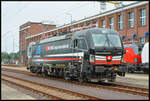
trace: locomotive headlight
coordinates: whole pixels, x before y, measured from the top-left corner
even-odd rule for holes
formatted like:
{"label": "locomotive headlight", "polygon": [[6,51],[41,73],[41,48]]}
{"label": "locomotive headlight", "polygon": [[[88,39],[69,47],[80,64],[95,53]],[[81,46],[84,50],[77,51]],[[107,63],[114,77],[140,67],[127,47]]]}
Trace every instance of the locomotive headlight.
{"label": "locomotive headlight", "polygon": [[137,62],[137,58],[134,58],[134,62]]}
{"label": "locomotive headlight", "polygon": [[95,56],[94,55],[90,55],[90,62],[95,62]]}

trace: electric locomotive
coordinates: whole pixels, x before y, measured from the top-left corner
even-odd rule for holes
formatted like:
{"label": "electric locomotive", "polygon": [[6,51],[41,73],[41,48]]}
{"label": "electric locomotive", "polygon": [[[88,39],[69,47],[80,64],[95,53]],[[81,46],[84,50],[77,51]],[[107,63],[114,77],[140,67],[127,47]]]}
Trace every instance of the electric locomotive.
{"label": "electric locomotive", "polygon": [[80,81],[81,82],[93,81],[94,82],[105,81],[105,80],[109,81],[114,82],[116,78],[116,75],[123,76],[125,76],[125,73],[127,70],[123,63],[125,51],[121,40],[119,35],[115,30],[100,28],[93,28],[91,29],[84,30],[82,31],[78,31],[73,33],[69,33],[64,35],[56,36],[42,40],[38,42],[32,42],[29,44],[28,51],[28,62],[27,69],[34,73],[41,74],[45,75],[45,76],[49,75],[53,75],[57,76],[64,77],[64,79],[76,79]]}
{"label": "electric locomotive", "polygon": [[137,71],[141,71],[141,66],[140,66],[142,62],[141,56],[142,48],[143,46],[141,44],[131,43],[126,43],[125,42],[124,47],[126,51],[126,54],[124,54],[124,61],[126,64],[128,71],[129,72],[133,73],[133,72]]}

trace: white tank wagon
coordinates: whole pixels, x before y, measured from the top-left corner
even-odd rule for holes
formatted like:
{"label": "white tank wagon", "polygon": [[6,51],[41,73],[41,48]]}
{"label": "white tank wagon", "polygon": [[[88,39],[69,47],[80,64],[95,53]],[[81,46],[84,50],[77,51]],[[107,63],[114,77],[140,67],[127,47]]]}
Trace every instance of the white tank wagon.
{"label": "white tank wagon", "polygon": [[149,42],[145,43],[143,48],[142,51],[141,55],[142,59],[141,69],[146,73],[149,73]]}

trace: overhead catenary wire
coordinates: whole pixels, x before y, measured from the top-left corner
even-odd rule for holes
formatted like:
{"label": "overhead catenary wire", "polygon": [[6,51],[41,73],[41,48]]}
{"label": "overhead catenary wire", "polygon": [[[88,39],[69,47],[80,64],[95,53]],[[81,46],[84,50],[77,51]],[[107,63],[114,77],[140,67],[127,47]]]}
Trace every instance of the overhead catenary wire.
{"label": "overhead catenary wire", "polygon": [[3,34],[2,35],[3,38],[9,35],[10,34],[12,33],[9,33],[19,28],[18,26],[14,27],[13,29],[9,30]]}
{"label": "overhead catenary wire", "polygon": [[[31,4],[27,4],[25,5],[21,8],[18,10],[17,11],[13,16],[12,14],[11,20],[12,21],[15,21],[13,20],[12,20],[13,18],[23,11],[26,7],[30,5]],[[17,26],[15,27],[13,28],[15,29],[10,30],[3,34],[1,35],[4,37],[10,34],[10,32],[12,32],[14,30],[18,29],[18,26]],[[10,21],[9,20],[9,22],[10,22]],[[8,34],[7,35],[7,33],[8,33]]]}
{"label": "overhead catenary wire", "polygon": [[[64,10],[69,8],[73,6],[75,4],[73,4],[67,8],[63,9]],[[57,15],[61,16],[59,15],[64,13],[63,12],[61,13],[57,13]],[[60,10],[60,9],[56,11],[54,12],[59,12]],[[52,17],[48,19],[46,20],[52,19]],[[59,16],[54,16],[57,17]],[[41,20],[43,20],[42,18]]]}
{"label": "overhead catenary wire", "polygon": [[[9,32],[13,32],[11,31],[18,29],[18,25],[17,27],[13,27],[15,28],[11,30],[9,30],[5,33],[1,35],[4,37],[8,35],[12,33]],[[18,15],[19,12],[20,14],[22,10],[23,12],[23,8],[24,9],[31,4],[27,4],[25,5],[14,14],[14,15]],[[73,6],[75,4],[72,4],[72,5],[67,8],[67,9]],[[60,12],[58,15],[59,16],[55,16],[57,17],[60,16]],[[74,8],[73,7],[73,9],[74,9]],[[64,8],[64,10],[65,10],[65,9]],[[13,17],[14,19],[14,16]],[[51,18],[50,17],[50,19],[51,19]],[[11,20],[12,22],[12,19]],[[49,20],[49,19],[48,18],[48,20]],[[14,20],[13,19],[13,21],[14,21]],[[7,35],[7,33],[8,33],[8,34]]]}
{"label": "overhead catenary wire", "polygon": [[[18,49],[17,48],[18,48],[19,44],[15,44],[17,40],[18,41],[17,39],[19,38],[14,36],[14,34],[11,34],[11,36],[6,36],[5,38],[3,38],[4,41],[3,41],[3,43],[1,44],[6,45],[4,46],[5,47],[5,51],[9,51],[12,50],[12,52],[16,52],[16,48],[18,52]],[[8,42],[11,42],[11,43],[9,43],[9,45],[11,45],[11,47],[10,46],[8,47]],[[11,39],[12,41],[10,41]],[[17,42],[17,43],[19,43],[19,42]],[[12,33],[12,32],[11,32]],[[9,41],[8,41],[9,40]],[[12,45],[11,44],[12,44]],[[16,46],[17,45],[17,46]]]}
{"label": "overhead catenary wire", "polygon": [[[71,5],[71,6],[69,6],[69,7],[64,9],[65,12],[68,12],[68,11],[79,10],[79,8],[87,6],[88,4],[82,3],[77,5],[77,6],[73,6],[74,4]],[[9,36],[8,35],[11,35],[15,33],[12,33],[13,31],[19,28],[18,26],[13,28],[13,29],[10,30],[3,34],[2,34],[3,37]],[[27,7],[27,5],[25,5],[20,9],[14,15],[16,15],[17,16],[18,14],[17,13],[21,14],[23,10]],[[64,14],[64,12],[61,13],[59,13],[56,16],[53,16],[53,17],[62,17],[59,15]],[[13,19],[15,16],[13,16]],[[70,7],[72,7],[71,9]],[[73,6],[73,7],[72,6]]]}
{"label": "overhead catenary wire", "polygon": [[[74,9],[77,10],[82,7],[86,7],[82,5],[84,5],[86,4],[79,4],[81,5],[77,5],[77,6],[70,9],[69,8],[68,10],[69,6],[65,12],[66,14],[66,12]],[[59,13],[56,15],[47,19],[48,20],[52,19],[53,17],[58,18],[63,16],[59,16],[65,13],[64,12],[60,12],[62,13]],[[87,6],[88,5],[86,5],[86,6]]]}
{"label": "overhead catenary wire", "polygon": [[20,13],[31,4],[27,4],[25,5],[16,11],[17,12],[12,15],[8,16],[12,22],[13,21],[15,21],[11,19],[19,15],[19,13]]}
{"label": "overhead catenary wire", "polygon": [[[82,5],[85,5],[85,4],[81,4],[76,6],[76,7],[75,6],[73,8],[69,9],[70,7],[72,7],[74,4],[71,5],[71,6],[68,7],[68,8],[65,8],[64,10],[67,9],[67,11],[64,11],[66,12],[75,9],[76,10],[82,7],[86,7]],[[7,31],[6,33],[2,34],[3,37],[4,37],[10,34],[12,34],[10,32],[14,30],[18,29],[18,26],[11,30]],[[29,6],[29,4],[25,5],[20,9],[14,15],[17,15],[17,13],[21,13],[21,11],[23,11],[23,9],[25,9],[28,6]],[[59,15],[64,14],[64,12],[61,13],[59,13],[55,16],[56,17],[58,18],[58,17],[62,17]],[[52,17],[46,20],[49,20],[52,19]],[[8,33],[8,34],[5,34]],[[76,8],[76,9],[75,8]]]}

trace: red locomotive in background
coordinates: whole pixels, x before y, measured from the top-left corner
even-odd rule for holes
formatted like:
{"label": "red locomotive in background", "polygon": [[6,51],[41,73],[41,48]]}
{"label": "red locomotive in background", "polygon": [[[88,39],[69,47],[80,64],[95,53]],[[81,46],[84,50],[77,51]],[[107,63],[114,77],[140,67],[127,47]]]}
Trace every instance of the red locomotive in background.
{"label": "red locomotive in background", "polygon": [[144,47],[140,44],[138,44],[131,42],[127,43],[124,43],[124,49],[126,50],[126,54],[124,54],[124,63],[126,63],[128,70],[128,72],[132,72],[133,73],[135,71],[141,71],[141,67],[140,64],[142,63],[141,59],[141,55],[142,47]]}

